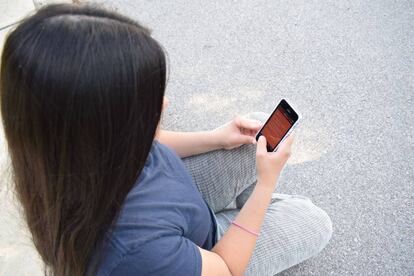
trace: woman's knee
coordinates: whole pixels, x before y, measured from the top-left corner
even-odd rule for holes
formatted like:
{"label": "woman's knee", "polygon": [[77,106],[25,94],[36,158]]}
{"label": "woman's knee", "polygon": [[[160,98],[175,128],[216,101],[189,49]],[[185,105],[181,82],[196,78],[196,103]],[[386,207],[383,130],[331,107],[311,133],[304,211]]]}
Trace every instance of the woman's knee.
{"label": "woman's knee", "polygon": [[328,243],[332,236],[333,230],[332,222],[328,214],[322,209],[314,204],[309,198],[301,196],[292,196],[292,198],[288,200],[293,204],[299,206],[298,211],[302,212],[302,216],[305,216],[306,218],[303,222],[303,229],[312,229],[316,248],[315,253],[320,252]]}
{"label": "woman's knee", "polygon": [[272,202],[267,211],[264,223],[252,257],[248,267],[246,275],[273,275],[316,255],[326,246],[330,239],[332,234],[332,223],[326,212],[312,203],[312,201],[305,197],[278,194],[274,194]]}

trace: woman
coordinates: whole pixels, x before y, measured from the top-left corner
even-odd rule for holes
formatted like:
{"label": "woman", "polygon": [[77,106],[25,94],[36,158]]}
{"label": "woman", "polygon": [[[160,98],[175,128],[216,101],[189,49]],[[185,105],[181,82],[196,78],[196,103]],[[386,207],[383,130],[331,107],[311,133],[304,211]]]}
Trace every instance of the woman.
{"label": "woman", "polygon": [[[255,147],[254,137],[264,117],[250,116],[251,120],[240,117],[213,131],[183,133],[160,130],[158,126],[165,105],[166,65],[163,47],[151,37],[148,29],[134,21],[119,14],[88,6],[54,5],[43,8],[23,21],[7,38],[2,56],[1,79],[1,111],[13,169],[16,190],[37,250],[44,261],[46,273],[57,275],[185,275],[272,275],[317,254],[327,243],[331,235],[331,224],[328,215],[304,197],[273,194],[277,179],[289,156],[293,138],[288,138],[275,153],[267,153],[265,137],[261,137]],[[235,200],[238,209],[223,210]]]}

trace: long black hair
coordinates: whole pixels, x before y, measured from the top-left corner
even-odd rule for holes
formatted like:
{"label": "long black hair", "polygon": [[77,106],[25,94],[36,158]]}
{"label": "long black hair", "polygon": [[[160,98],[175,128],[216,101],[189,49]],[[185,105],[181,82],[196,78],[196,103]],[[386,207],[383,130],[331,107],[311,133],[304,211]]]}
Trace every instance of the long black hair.
{"label": "long black hair", "polygon": [[96,7],[61,4],[46,6],[22,21],[8,36],[5,42],[1,63],[0,88],[1,111],[5,134],[12,163],[13,179],[18,197],[23,207],[25,218],[32,235],[34,244],[45,264],[45,274],[64,275],[84,275],[88,270],[88,264],[94,251],[114,222],[126,196],[139,176],[150,150],[160,118],[166,82],[166,61],[163,49],[159,43],[152,38],[147,28],[121,14]]}

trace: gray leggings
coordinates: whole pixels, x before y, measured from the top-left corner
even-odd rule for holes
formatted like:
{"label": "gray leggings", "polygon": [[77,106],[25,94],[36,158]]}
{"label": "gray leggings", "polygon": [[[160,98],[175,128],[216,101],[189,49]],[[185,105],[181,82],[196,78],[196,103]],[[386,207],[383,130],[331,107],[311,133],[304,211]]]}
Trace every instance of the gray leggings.
{"label": "gray leggings", "polygon": [[[267,210],[257,243],[244,275],[274,275],[319,253],[327,244],[332,234],[332,224],[330,219],[324,211],[312,203],[310,199],[302,196],[280,194],[274,193],[270,204]],[[200,192],[215,214],[217,225],[217,240],[222,237],[250,195],[256,182],[255,151],[255,145],[244,145],[237,149],[231,150],[219,150],[185,158],[183,161],[193,178]],[[268,117],[265,113],[255,112],[247,115],[246,117],[262,121]],[[229,205],[235,207],[229,209]]]}

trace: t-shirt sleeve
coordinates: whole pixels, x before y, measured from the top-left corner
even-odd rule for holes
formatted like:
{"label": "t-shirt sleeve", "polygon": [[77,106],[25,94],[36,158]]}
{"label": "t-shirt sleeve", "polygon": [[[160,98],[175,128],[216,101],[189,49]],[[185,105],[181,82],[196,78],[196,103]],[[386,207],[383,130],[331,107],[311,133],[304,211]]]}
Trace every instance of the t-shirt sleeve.
{"label": "t-shirt sleeve", "polygon": [[201,255],[197,246],[190,240],[184,237],[176,235],[178,236],[168,236],[159,238],[146,243],[125,256],[119,264],[115,268],[110,275],[114,276],[143,275],[188,275],[201,276]]}

